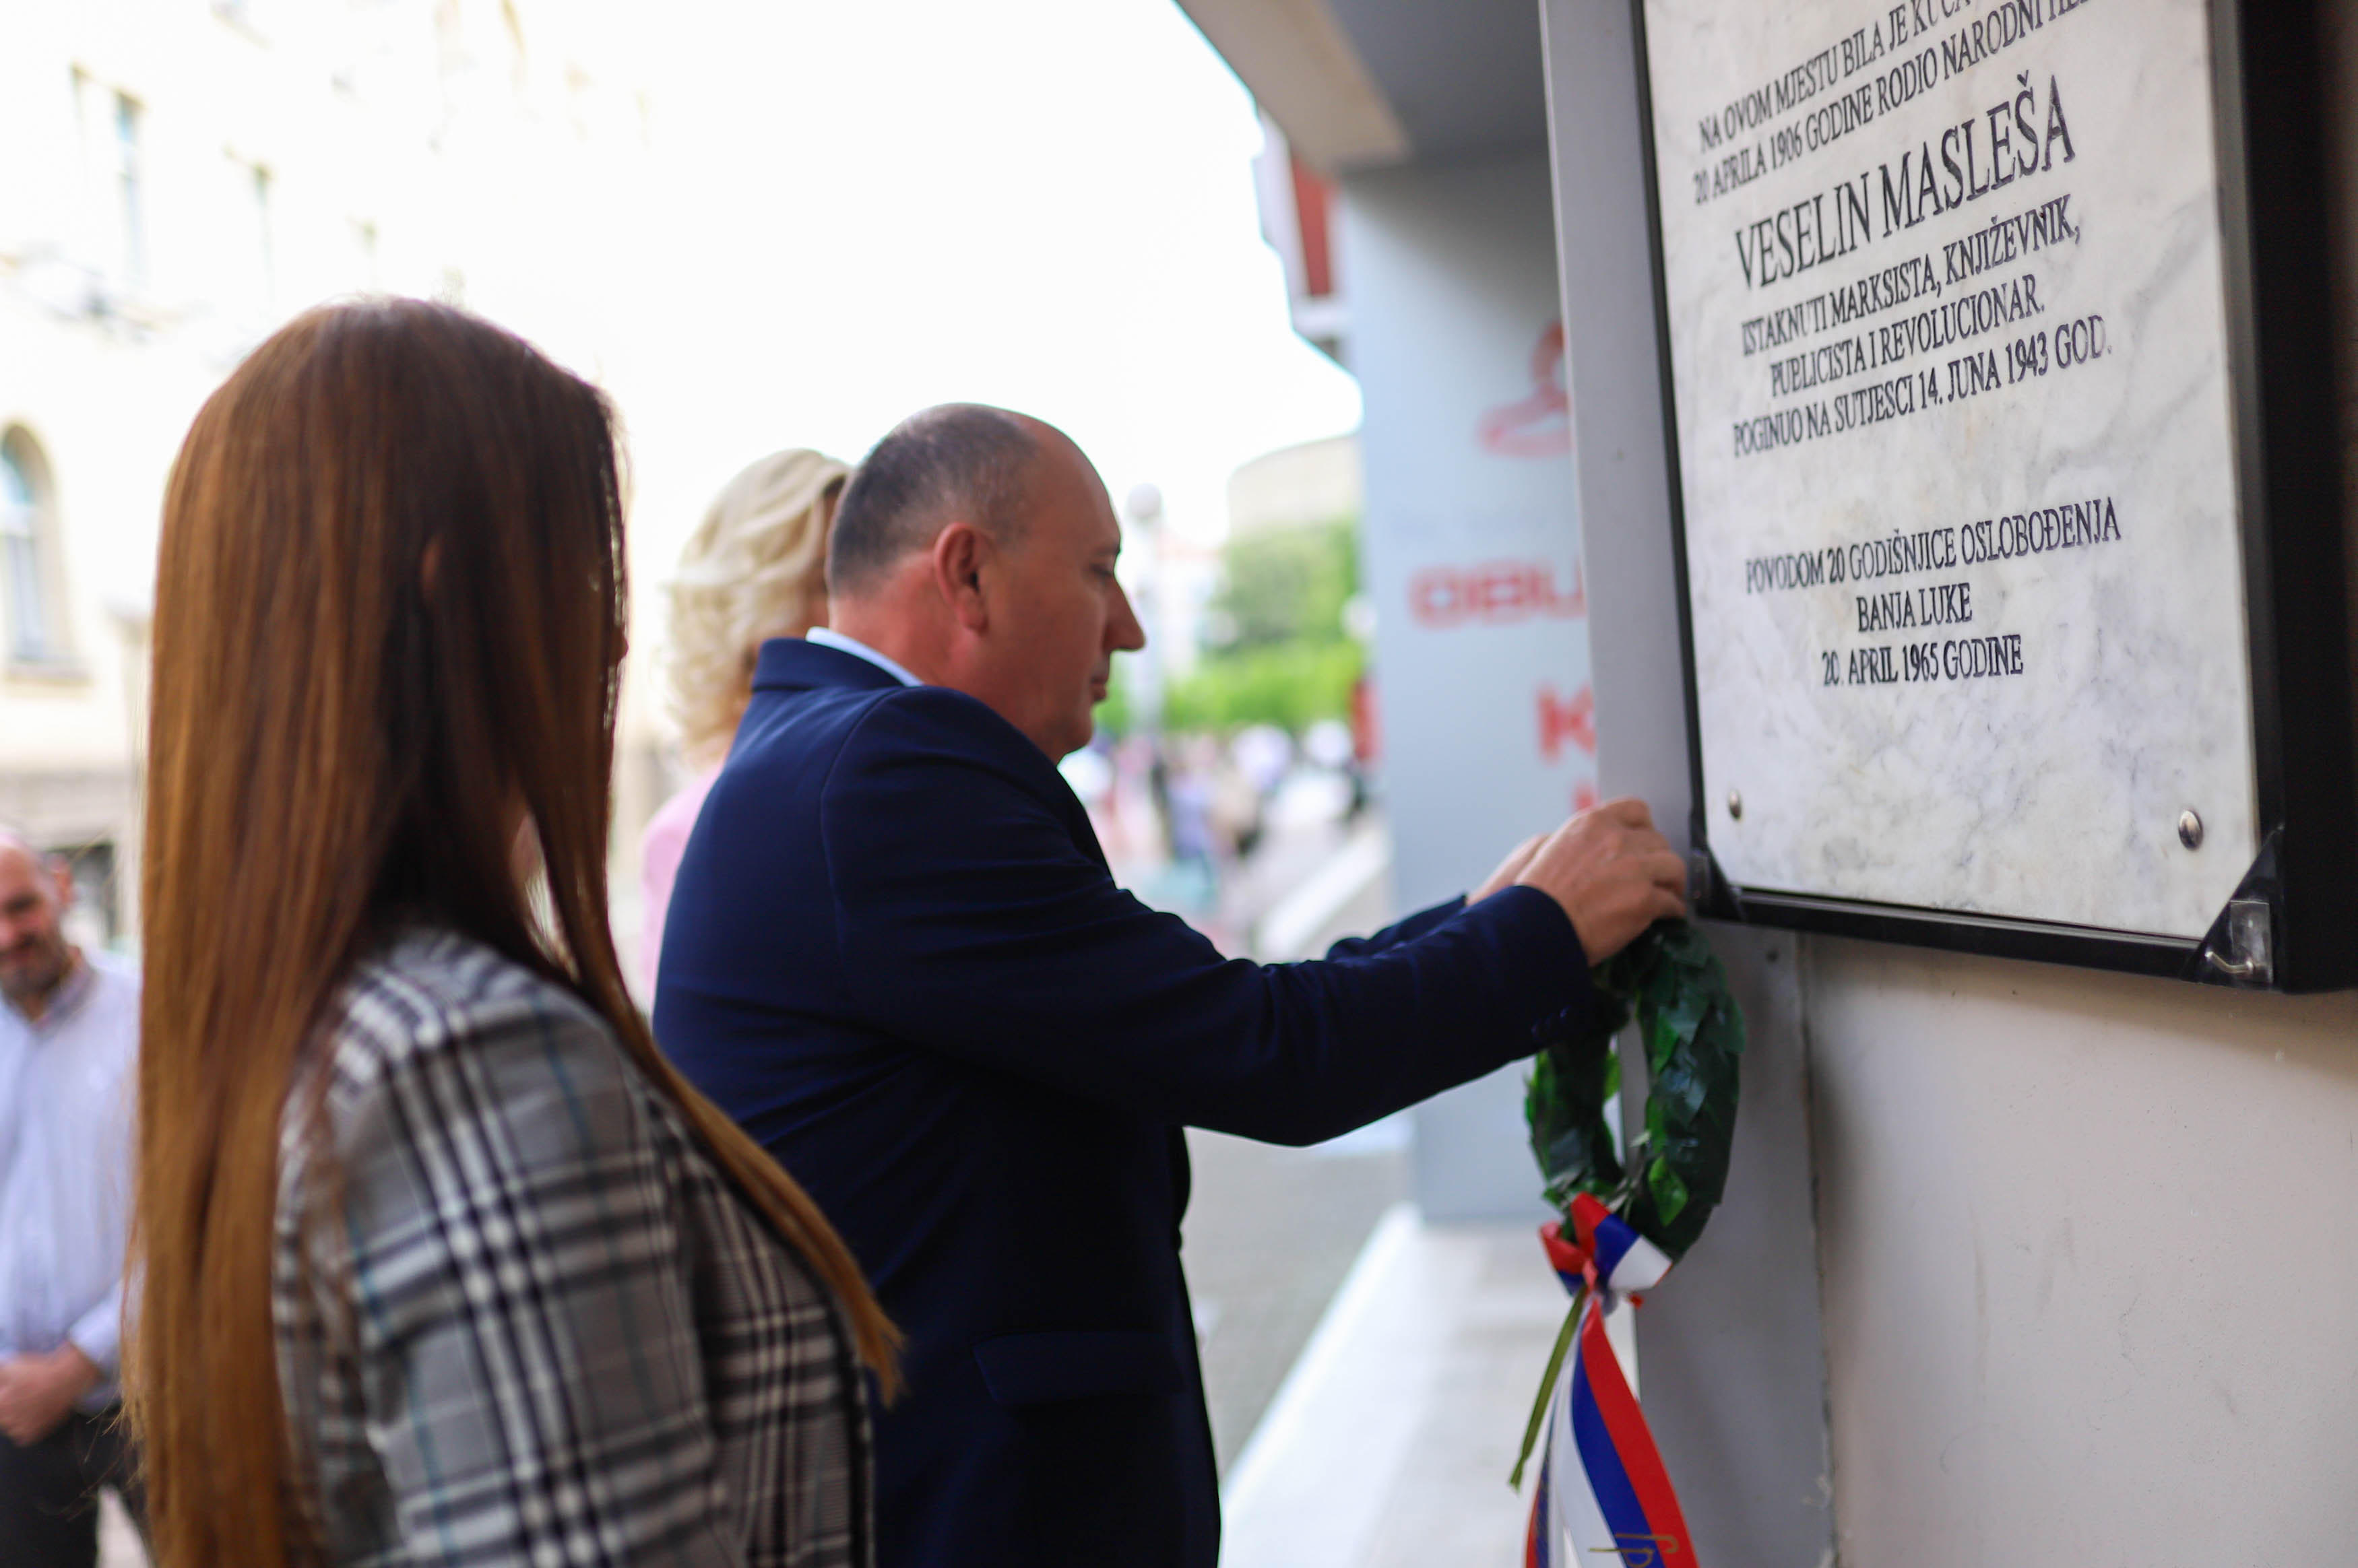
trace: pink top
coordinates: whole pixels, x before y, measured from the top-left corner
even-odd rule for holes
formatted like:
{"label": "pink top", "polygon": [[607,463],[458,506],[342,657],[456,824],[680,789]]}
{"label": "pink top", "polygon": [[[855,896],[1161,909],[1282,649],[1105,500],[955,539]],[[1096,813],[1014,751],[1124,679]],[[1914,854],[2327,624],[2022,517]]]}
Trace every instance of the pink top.
{"label": "pink top", "polygon": [[642,868],[643,918],[638,964],[647,1000],[652,1004],[668,908],[677,871],[691,831],[719,770],[717,766],[698,776],[669,799],[652,816],[643,836]]}

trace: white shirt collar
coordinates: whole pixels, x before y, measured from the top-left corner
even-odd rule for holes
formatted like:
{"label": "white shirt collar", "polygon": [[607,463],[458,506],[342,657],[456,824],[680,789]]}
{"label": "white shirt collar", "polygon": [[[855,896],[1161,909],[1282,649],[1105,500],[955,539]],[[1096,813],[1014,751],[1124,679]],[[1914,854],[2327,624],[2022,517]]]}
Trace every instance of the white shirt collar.
{"label": "white shirt collar", "polygon": [[904,686],[914,687],[925,684],[900,664],[865,643],[825,627],[813,627],[805,634],[807,642],[832,648],[868,661],[893,676]]}

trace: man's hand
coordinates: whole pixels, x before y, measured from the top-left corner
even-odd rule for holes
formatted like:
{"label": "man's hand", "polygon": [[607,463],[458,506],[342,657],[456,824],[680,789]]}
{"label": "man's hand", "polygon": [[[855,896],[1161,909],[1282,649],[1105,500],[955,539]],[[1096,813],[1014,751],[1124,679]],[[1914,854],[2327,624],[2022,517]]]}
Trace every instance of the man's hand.
{"label": "man's hand", "polygon": [[1516,847],[1487,880],[1467,896],[1467,904],[1475,903],[1514,883],[1521,875],[1538,850],[1551,835],[1538,834],[1531,837]]}
{"label": "man's hand", "polygon": [[67,1419],[76,1400],[100,1381],[101,1371],[78,1347],[68,1342],[47,1355],[21,1356],[0,1362],[0,1431],[19,1446],[30,1446],[49,1435]]}
{"label": "man's hand", "polygon": [[1653,827],[1649,809],[1640,800],[1622,797],[1574,816],[1542,843],[1514,880],[1553,896],[1572,921],[1586,957],[1593,966],[1612,957],[1658,919],[1684,916],[1685,864]]}

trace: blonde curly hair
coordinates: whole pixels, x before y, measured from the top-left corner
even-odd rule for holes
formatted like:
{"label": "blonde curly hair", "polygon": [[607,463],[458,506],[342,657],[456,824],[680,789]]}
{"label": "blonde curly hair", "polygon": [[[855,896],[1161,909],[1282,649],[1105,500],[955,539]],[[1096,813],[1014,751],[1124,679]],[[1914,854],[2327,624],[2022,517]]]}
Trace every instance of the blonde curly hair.
{"label": "blonde curly hair", "polygon": [[759,646],[767,638],[801,635],[826,619],[824,571],[827,532],[851,466],[818,452],[796,449],[772,454],[747,467],[723,488],[686,546],[671,584],[670,710],[680,730],[683,751],[693,763],[708,763],[726,752],[749,701]]}

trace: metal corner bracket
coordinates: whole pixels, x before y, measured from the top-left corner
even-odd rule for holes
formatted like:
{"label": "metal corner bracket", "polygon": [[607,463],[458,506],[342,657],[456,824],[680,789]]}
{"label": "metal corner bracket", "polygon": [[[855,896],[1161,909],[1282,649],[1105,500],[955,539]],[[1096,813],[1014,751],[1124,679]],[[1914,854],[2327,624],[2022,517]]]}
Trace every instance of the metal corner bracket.
{"label": "metal corner bracket", "polygon": [[2196,952],[2187,978],[2197,982],[2248,989],[2269,989],[2276,985],[2276,935],[2283,893],[2279,863],[2282,829],[2272,829],[2236,890],[2219,914]]}

